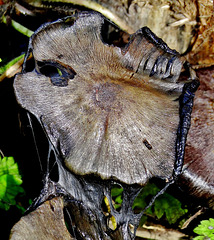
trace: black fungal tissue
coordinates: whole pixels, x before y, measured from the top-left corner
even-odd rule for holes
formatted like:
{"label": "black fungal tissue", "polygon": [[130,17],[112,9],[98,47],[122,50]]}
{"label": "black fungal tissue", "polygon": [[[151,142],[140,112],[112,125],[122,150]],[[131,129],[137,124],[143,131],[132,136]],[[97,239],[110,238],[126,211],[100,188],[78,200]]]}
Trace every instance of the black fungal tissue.
{"label": "black fungal tissue", "polygon": [[[16,76],[14,86],[17,99],[21,106],[33,114],[44,128],[56,157],[59,173],[59,179],[57,183],[47,177],[44,188],[34,205],[40,204],[51,196],[63,195],[69,210],[77,239],[134,239],[137,226],[143,213],[137,214],[132,213],[132,204],[142,187],[153,177],[158,177],[167,181],[166,187],[158,194],[163,193],[168,186],[175,181],[182,171],[185,143],[189,127],[194,94],[199,84],[195,73],[186,61],[176,50],[172,50],[146,26],[130,36],[129,42],[120,47],[108,42],[103,28],[111,24],[101,14],[90,12],[83,12],[42,26],[31,36],[26,59],[32,51],[36,69],[27,73],[25,60],[22,73]],[[119,184],[123,189],[123,203],[119,212],[114,209],[110,193],[114,184]],[[108,199],[111,211],[108,216],[103,213],[102,205],[104,197]],[[110,216],[114,216],[118,227],[113,231],[109,226],[108,221]],[[187,80],[181,80],[180,75],[184,69],[188,75]]]}

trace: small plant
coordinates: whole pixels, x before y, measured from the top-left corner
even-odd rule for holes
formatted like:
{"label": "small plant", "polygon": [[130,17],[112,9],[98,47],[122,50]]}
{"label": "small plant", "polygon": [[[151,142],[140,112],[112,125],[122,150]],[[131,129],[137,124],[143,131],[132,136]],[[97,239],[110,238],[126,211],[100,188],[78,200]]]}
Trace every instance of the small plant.
{"label": "small plant", "polygon": [[22,183],[21,174],[20,176],[18,166],[15,162],[13,157],[3,157],[3,159],[0,155],[0,208],[4,209],[5,210],[9,210],[10,206],[15,205],[17,205],[15,198],[19,193],[23,193],[24,189],[20,186]]}
{"label": "small plant", "polygon": [[199,235],[194,238],[194,240],[214,240],[214,218],[210,218],[209,220],[202,220],[198,226],[193,230],[195,233]]}

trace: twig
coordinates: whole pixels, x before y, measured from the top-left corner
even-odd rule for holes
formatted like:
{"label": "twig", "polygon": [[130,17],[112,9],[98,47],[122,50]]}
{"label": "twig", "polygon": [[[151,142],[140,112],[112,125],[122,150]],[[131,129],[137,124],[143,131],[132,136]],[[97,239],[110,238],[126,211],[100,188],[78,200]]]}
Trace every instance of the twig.
{"label": "twig", "polygon": [[2,151],[1,150],[0,148],[0,154],[4,159],[4,155]]}
{"label": "twig", "polygon": [[186,235],[178,231],[171,229],[167,229],[159,225],[153,225],[151,226],[143,225],[143,227],[139,228],[136,233],[136,236],[139,237],[148,239],[161,240],[180,240],[181,238],[186,236]]}
{"label": "twig", "polygon": [[[6,78],[10,78],[14,76],[16,74],[20,72],[21,72],[23,61],[24,63],[24,53],[22,57],[20,60],[19,60],[5,71],[1,76],[0,74],[0,82],[4,80]],[[32,55],[31,53],[28,59],[28,61],[31,57],[32,59]]]}
{"label": "twig", "polygon": [[193,220],[203,213],[204,209],[202,208],[200,209],[198,210],[200,211],[198,211],[192,216],[187,220],[185,222],[182,226],[181,229],[183,229],[187,228],[190,223],[191,221],[192,223],[192,219]]}
{"label": "twig", "polygon": [[13,77],[16,73],[21,72],[21,67],[23,63],[24,59],[24,55],[22,58],[6,70],[0,77],[0,82],[4,80],[5,78],[9,78]]}
{"label": "twig", "polygon": [[[33,33],[34,32],[30,30],[17,22],[13,20],[11,20],[11,26],[18,31],[24,35],[28,37],[30,37]],[[2,16],[2,19],[3,23],[7,24],[7,21],[5,16]]]}

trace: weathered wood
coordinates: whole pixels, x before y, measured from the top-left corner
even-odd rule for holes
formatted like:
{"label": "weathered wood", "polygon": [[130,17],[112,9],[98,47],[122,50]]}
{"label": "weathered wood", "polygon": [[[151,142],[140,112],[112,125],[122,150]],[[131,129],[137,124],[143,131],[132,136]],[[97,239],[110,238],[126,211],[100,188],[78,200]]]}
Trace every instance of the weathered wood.
{"label": "weathered wood", "polygon": [[189,62],[194,65],[201,67],[206,66],[214,65],[214,49],[213,44],[214,35],[213,26],[214,22],[213,15],[213,0],[182,0],[176,1],[160,0],[137,0],[133,1],[123,0],[112,0],[108,1],[104,0],[60,0],[40,0],[36,1],[28,0],[24,0],[34,6],[46,8],[55,7],[50,4],[61,2],[74,4],[74,7],[83,6],[94,10],[104,14],[107,18],[116,23],[119,27],[128,32],[132,33],[143,26],[147,26],[155,33],[167,43],[170,47],[175,49],[182,54],[185,53]]}
{"label": "weathered wood", "polygon": [[64,206],[62,198],[58,197],[41,204],[36,210],[21,218],[19,222],[12,228],[10,236],[10,240],[43,240],[41,239],[50,240],[57,240],[61,239],[66,240],[75,240],[71,236],[66,227],[64,220],[63,208]]}
{"label": "weathered wood", "polygon": [[192,48],[190,52],[188,53],[187,58],[191,63],[191,64],[196,65],[199,67],[203,67],[210,66],[214,65],[214,2],[211,0],[198,0],[198,27],[195,41]]}
{"label": "weathered wood", "polygon": [[[118,25],[122,29],[126,31],[130,34],[145,26],[148,27],[168,44],[170,48],[176,49],[179,53],[184,53],[189,46],[193,35],[193,31],[197,23],[196,19],[197,15],[197,8],[196,1],[188,0],[175,1],[161,0],[163,1],[155,0],[149,0],[143,1],[139,0],[135,1],[113,0],[108,1],[104,0],[93,1],[85,0],[62,0],[63,3],[71,3],[75,6],[80,5],[99,12]],[[47,7],[53,3],[59,2],[58,0],[38,1],[24,0],[32,5],[42,7]]]}

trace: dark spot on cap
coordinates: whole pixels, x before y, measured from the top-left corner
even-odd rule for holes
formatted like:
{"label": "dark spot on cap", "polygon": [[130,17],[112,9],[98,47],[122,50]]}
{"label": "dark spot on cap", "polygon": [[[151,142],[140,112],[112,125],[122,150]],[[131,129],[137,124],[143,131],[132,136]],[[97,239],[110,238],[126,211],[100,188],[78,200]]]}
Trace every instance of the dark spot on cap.
{"label": "dark spot on cap", "polygon": [[144,138],[143,142],[146,147],[150,150],[152,149],[152,147],[150,143],[145,139]]}
{"label": "dark spot on cap", "polygon": [[63,54],[61,54],[57,56],[59,57],[57,58],[62,59],[64,57]]}

